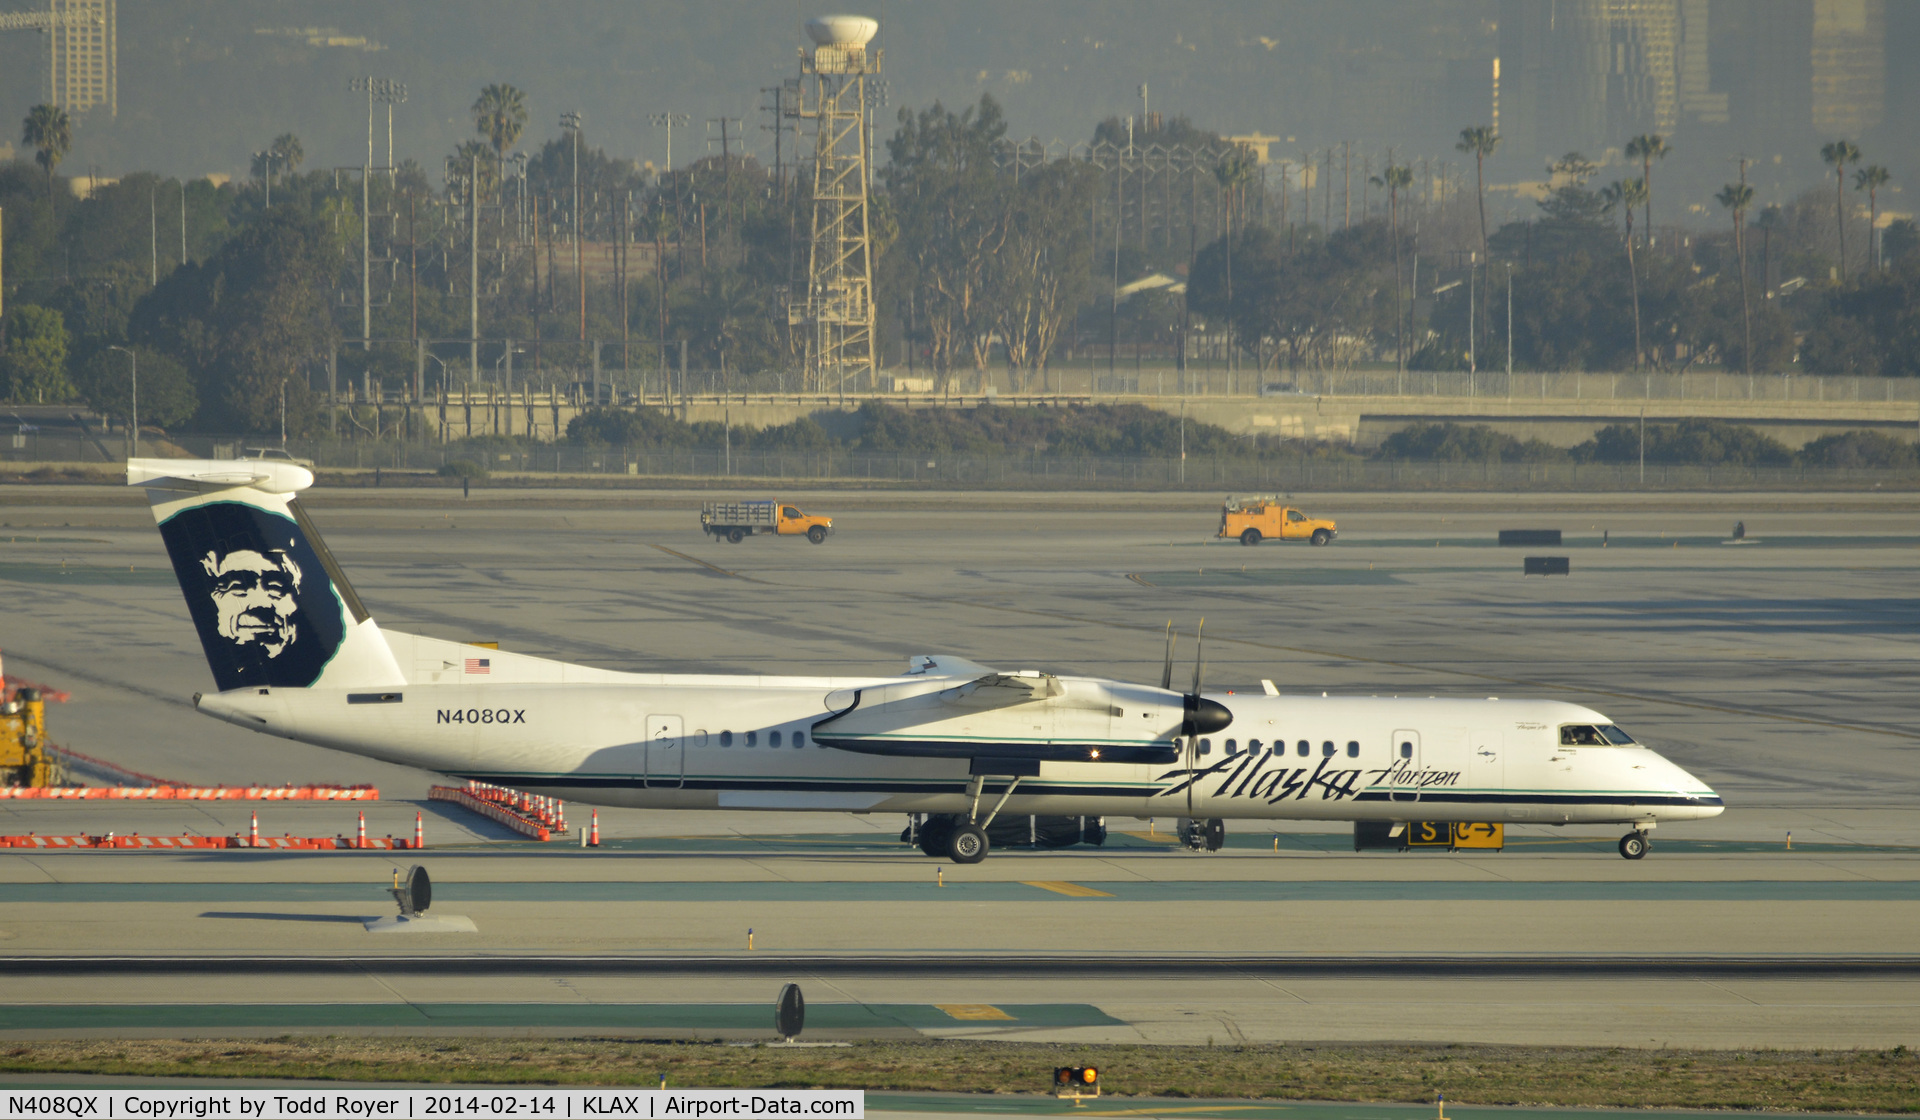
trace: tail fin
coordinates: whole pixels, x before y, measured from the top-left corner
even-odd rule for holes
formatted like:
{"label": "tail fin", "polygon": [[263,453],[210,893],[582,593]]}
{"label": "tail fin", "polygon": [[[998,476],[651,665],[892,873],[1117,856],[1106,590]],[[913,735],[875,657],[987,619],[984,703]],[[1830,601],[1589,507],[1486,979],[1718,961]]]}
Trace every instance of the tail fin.
{"label": "tail fin", "polygon": [[219,690],[247,687],[357,687],[401,685],[405,680],[389,647],[297,500],[298,492],[314,483],[312,472],[290,461],[260,460],[209,461],[136,459],[128,461],[128,484],[144,486]]}

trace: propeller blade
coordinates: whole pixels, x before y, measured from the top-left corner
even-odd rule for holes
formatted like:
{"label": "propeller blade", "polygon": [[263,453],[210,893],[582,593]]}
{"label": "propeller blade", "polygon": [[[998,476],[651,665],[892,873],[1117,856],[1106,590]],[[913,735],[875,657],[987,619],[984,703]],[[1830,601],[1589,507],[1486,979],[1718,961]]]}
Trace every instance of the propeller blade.
{"label": "propeller blade", "polygon": [[1204,666],[1204,652],[1203,641],[1204,617],[1196,628],[1196,655],[1192,689],[1192,695],[1198,697],[1201,691]]}
{"label": "propeller blade", "polygon": [[1175,641],[1175,637],[1170,619],[1166,627],[1165,648],[1161,686],[1162,690],[1170,690]]}

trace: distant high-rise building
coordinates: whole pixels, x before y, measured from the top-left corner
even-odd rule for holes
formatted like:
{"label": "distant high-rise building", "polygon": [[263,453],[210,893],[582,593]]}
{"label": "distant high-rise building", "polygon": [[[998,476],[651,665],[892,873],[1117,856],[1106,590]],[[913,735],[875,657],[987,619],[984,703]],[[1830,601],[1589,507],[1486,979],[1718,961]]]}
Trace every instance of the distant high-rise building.
{"label": "distant high-rise building", "polygon": [[1710,0],[1709,15],[1712,29],[1709,53],[1713,88],[1727,96],[1730,153],[1763,160],[1779,155],[1789,160],[1812,156],[1812,5],[1806,0]]}
{"label": "distant high-rise building", "polygon": [[1715,88],[1712,80],[1710,36],[1712,29],[1710,0],[1679,0],[1679,35],[1676,71],[1680,117],[1684,125],[1723,126],[1730,122],[1727,92]]}
{"label": "distant high-rise building", "polygon": [[1886,114],[1886,21],[1885,0],[1814,0],[1811,35],[1811,114],[1814,131],[1821,136],[1857,138],[1878,126]]}
{"label": "distant high-rise building", "polygon": [[1678,121],[1678,56],[1680,21],[1679,0],[1607,0],[1605,18],[1609,44],[1607,87],[1609,138],[1617,145],[1619,138],[1650,132],[1671,135]]}
{"label": "distant high-rise building", "polygon": [[49,102],[74,114],[104,106],[111,115],[117,116],[117,57],[116,0],[48,0],[50,14],[54,17],[48,29],[49,50]]}

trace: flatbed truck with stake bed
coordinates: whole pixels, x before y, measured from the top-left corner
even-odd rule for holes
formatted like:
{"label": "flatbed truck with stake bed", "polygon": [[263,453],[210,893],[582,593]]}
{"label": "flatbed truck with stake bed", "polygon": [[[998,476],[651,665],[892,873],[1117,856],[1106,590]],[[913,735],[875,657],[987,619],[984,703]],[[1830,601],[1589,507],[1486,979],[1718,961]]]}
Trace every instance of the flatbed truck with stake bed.
{"label": "flatbed truck with stake bed", "polygon": [[803,536],[816,545],[823,542],[834,532],[831,517],[805,514],[796,506],[771,499],[729,502],[710,502],[703,504],[701,519],[703,533],[738,544],[749,535],[761,534]]}

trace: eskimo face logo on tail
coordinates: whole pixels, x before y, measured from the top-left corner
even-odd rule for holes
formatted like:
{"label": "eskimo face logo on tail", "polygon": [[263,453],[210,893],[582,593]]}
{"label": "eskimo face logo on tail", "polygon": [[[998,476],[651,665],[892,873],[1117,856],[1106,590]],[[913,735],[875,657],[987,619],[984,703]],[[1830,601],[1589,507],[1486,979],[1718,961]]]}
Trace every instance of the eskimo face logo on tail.
{"label": "eskimo face logo on tail", "polygon": [[306,687],[314,682],[338,649],[345,635],[345,611],[321,561],[293,518],[241,502],[222,501],[186,508],[159,527],[220,690],[251,686]]}
{"label": "eskimo face logo on tail", "polygon": [[299,639],[299,628],[293,617],[302,577],[301,567],[283,551],[274,550],[265,555],[251,549],[240,549],[221,555],[209,551],[201,560],[201,566],[213,580],[212,594],[217,610],[217,633],[239,647],[258,646],[269,659],[276,658]]}

